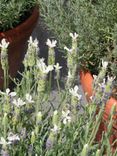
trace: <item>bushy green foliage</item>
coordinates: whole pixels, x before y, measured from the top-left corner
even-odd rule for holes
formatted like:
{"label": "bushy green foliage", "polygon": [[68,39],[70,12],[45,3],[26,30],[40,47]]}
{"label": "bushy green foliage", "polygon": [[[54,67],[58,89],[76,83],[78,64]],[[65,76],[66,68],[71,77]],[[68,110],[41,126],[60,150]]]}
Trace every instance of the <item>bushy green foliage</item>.
{"label": "bushy green foliage", "polygon": [[[89,69],[94,72],[93,73],[97,72],[100,64],[100,60],[104,57],[110,61],[111,62],[113,61],[109,58],[113,48],[113,37],[114,27],[117,22],[117,1],[115,0],[83,0],[63,0],[65,1],[59,0],[52,0],[54,1],[48,0],[42,0],[41,2],[40,0],[41,8],[41,12],[47,25],[58,38],[61,48],[65,45],[69,45],[69,38],[68,36],[69,32],[77,32],[79,35],[79,44],[78,48],[80,59],[79,61],[82,66]],[[109,47],[110,51],[110,54],[108,50],[107,50]],[[116,70],[117,73],[117,67],[115,70]],[[115,54],[114,57],[116,57]],[[116,64],[113,65],[116,66]]]}
{"label": "bushy green foliage", "polygon": [[33,7],[37,4],[38,0],[18,0],[20,1],[16,0],[0,0],[0,31],[5,31],[10,29],[16,26],[23,21],[31,14]]}

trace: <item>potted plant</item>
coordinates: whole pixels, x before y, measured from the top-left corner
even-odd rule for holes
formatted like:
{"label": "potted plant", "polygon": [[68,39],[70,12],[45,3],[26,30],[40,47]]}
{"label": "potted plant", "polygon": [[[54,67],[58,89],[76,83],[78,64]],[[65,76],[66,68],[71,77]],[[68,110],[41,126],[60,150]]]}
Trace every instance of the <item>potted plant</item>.
{"label": "potted plant", "polygon": [[[57,3],[55,2],[48,1],[47,3],[44,1],[40,1],[40,5],[42,16],[49,29],[53,31],[53,32],[58,39],[59,41],[59,47],[62,48],[66,45],[69,47],[70,38],[66,36],[68,36],[69,32],[75,32],[79,35],[78,50],[78,62],[83,70],[89,70],[92,74],[96,74],[99,72],[101,59],[105,58],[109,63],[109,67],[108,72],[112,74],[110,75],[116,76],[117,66],[116,67],[117,61],[117,57],[116,50],[114,51],[112,50],[116,47],[117,39],[117,17],[116,19],[117,13],[117,9],[116,2],[115,0],[109,1],[111,0],[103,0],[105,1],[98,0],[98,2],[91,0],[93,1],[86,1],[88,0],[80,1],[75,0],[67,1],[66,0],[62,1],[58,0]],[[62,27],[60,27],[60,26],[62,22]],[[54,19],[54,24],[53,22]]]}
{"label": "potted plant", "polygon": [[[26,44],[27,40],[31,34],[37,22],[39,15],[38,5],[38,1],[36,0],[23,0],[19,1],[9,0],[1,0],[0,3],[0,41],[4,38],[10,43],[8,49],[9,68],[9,75],[13,78],[16,74],[21,64],[22,58],[23,60],[24,53],[26,49]],[[3,75],[3,71],[0,67],[0,88],[4,87],[3,86],[3,79],[4,81]]]}
{"label": "potted plant", "polygon": [[[57,36],[60,43],[60,47],[67,45],[69,46],[69,38],[65,37],[68,36],[69,32],[76,32],[79,34],[78,49],[78,63],[80,63],[81,71],[80,75],[81,77],[81,82],[83,86],[84,92],[87,93],[87,97],[88,101],[91,95],[92,97],[92,91],[93,93],[92,87],[93,79],[92,75],[94,74],[98,74],[100,69],[100,62],[104,59],[108,61],[109,63],[107,73],[113,77],[117,75],[117,53],[116,49],[117,41],[117,24],[116,26],[117,20],[117,7],[116,2],[115,0],[109,1],[111,0],[107,0],[101,1],[102,0],[94,1],[89,1],[85,0],[81,1],[76,0],[73,0],[69,1],[64,1],[52,2],[48,1],[48,5],[44,1],[40,1],[42,12],[42,14],[47,25],[54,33]],[[116,94],[117,92],[114,92],[114,94],[107,103],[105,109],[104,117],[104,121],[109,119],[108,118],[109,114],[113,104],[115,103],[117,109],[117,98]],[[114,130],[117,124],[117,123],[115,123],[113,128]],[[115,85],[117,81],[117,78],[115,78]],[[116,90],[116,85],[115,86],[114,90]],[[115,117],[115,122],[116,120],[116,115]],[[115,131],[117,134],[117,129]],[[59,26],[62,24],[62,27]],[[54,23],[52,22],[54,19]],[[117,136],[113,139],[117,138]]]}

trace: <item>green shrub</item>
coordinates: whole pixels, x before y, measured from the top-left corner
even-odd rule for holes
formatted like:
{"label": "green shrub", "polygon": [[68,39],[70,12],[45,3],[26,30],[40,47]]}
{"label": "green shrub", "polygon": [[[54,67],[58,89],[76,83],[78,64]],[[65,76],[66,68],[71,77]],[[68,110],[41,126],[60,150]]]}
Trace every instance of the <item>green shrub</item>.
{"label": "green shrub", "polygon": [[31,13],[33,8],[38,2],[38,0],[18,0],[20,1],[16,0],[0,0],[0,31],[5,31],[10,29],[16,26],[27,18]]}
{"label": "green shrub", "polygon": [[[114,45],[113,44],[113,37],[114,27],[117,22],[117,9],[116,0],[96,0],[98,1],[92,0],[68,0],[60,1],[62,0],[55,1],[57,0],[50,1],[42,0],[41,2],[40,0],[41,8],[41,14],[46,23],[49,28],[55,35],[58,39],[60,43],[59,46],[62,47],[65,45],[69,46],[69,32],[75,32],[79,34],[78,49],[79,55],[80,60],[79,61],[82,67],[90,69],[93,73],[96,73],[99,69],[100,64],[100,60],[104,57],[110,61],[110,65],[113,61],[113,59],[110,59],[110,54],[112,51]],[[116,51],[116,56],[114,55],[115,61],[117,58],[117,53]],[[117,71],[117,67],[114,63],[114,66],[116,66],[116,73]],[[109,52],[107,49],[110,49],[110,53]]]}

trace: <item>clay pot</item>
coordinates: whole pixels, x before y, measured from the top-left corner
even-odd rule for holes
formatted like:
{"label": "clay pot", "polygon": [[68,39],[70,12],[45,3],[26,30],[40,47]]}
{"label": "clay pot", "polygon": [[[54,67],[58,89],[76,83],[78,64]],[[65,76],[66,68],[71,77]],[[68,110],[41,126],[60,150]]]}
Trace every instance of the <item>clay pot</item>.
{"label": "clay pot", "polygon": [[[22,61],[24,57],[24,53],[26,52],[27,46],[27,41],[37,23],[39,15],[39,9],[36,7],[35,7],[30,17],[22,23],[16,27],[12,29],[5,32],[0,32],[0,42],[4,37],[9,43],[10,41],[10,44],[8,48],[8,53],[9,69],[9,75],[12,77],[16,76],[17,72],[19,69],[21,65]],[[3,87],[3,80],[4,82],[3,74],[3,70],[1,68],[1,63],[0,65],[0,89],[4,88]]]}
{"label": "clay pot", "polygon": [[88,72],[80,71],[80,81],[85,94],[88,101],[89,101],[91,96],[92,96],[93,90],[92,83],[93,85],[93,78],[90,72],[86,71]]}
{"label": "clay pot", "polygon": [[[111,97],[110,98],[105,105],[105,111],[104,109],[103,119],[100,125],[98,132],[96,136],[96,140],[100,141],[102,136],[102,132],[107,130],[107,126],[106,123],[108,123],[109,119],[108,120],[110,112],[113,105],[114,103],[116,106],[116,111],[114,116],[113,117],[114,123],[113,121],[112,135],[110,137],[110,144],[112,144],[117,138],[117,100]],[[88,72],[81,71],[80,74],[80,78],[81,84],[87,99],[89,102],[91,95],[92,97],[93,89],[92,85],[93,81],[93,77],[90,72],[86,71]],[[115,143],[112,148],[113,149],[115,149],[117,147],[117,143]]]}

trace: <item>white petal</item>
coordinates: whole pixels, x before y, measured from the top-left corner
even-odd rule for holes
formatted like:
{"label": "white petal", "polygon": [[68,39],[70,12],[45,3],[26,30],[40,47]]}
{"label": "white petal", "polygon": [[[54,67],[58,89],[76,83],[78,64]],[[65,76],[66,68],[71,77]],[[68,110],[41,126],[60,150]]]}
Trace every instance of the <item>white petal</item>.
{"label": "white petal", "polygon": [[74,88],[74,90],[77,94],[78,90],[78,88],[77,84]]}
{"label": "white petal", "polygon": [[11,92],[9,95],[12,97],[16,96],[16,92]]}
{"label": "white petal", "polygon": [[93,75],[94,80],[98,79],[97,78],[97,75]]}
{"label": "white petal", "polygon": [[61,69],[63,67],[59,66],[59,63],[56,63],[56,65],[54,65],[56,71]]}
{"label": "white petal", "polygon": [[78,36],[78,34],[76,33],[73,34],[73,33],[68,34],[72,37],[72,39],[76,40]]}
{"label": "white petal", "polygon": [[54,112],[54,115],[57,115],[58,113],[58,111],[56,109]]}
{"label": "white petal", "polygon": [[52,41],[49,39],[47,39],[46,46],[47,44],[50,48],[54,48],[56,45],[57,41],[56,40],[52,40]]}
{"label": "white petal", "polygon": [[106,67],[107,69],[108,63],[107,61],[103,61],[102,59],[102,65],[105,69]]}
{"label": "white petal", "polygon": [[8,48],[9,42],[5,42],[7,41],[4,39],[2,39],[0,46],[1,48],[6,49]]}
{"label": "white petal", "polygon": [[7,96],[10,92],[10,89],[8,87],[6,90],[6,91]]}
{"label": "white petal", "polygon": [[1,136],[0,144],[6,144],[6,140],[2,137]]}
{"label": "white petal", "polygon": [[67,122],[65,117],[63,120],[63,124],[67,125],[66,124]]}
{"label": "white petal", "polygon": [[70,49],[65,46],[64,49],[65,50],[66,50],[71,53],[73,50],[74,49]]}

